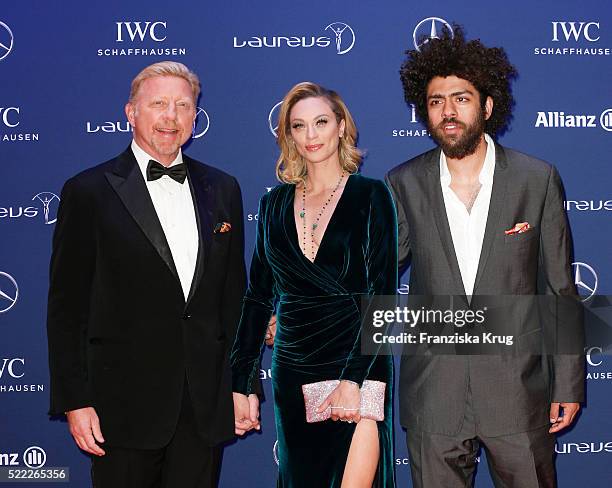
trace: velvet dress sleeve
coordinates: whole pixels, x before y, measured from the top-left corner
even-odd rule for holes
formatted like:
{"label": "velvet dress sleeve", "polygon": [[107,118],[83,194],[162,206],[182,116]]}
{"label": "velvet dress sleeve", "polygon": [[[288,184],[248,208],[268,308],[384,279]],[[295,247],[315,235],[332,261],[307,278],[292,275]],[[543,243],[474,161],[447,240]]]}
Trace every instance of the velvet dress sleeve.
{"label": "velvet dress sleeve", "polygon": [[233,391],[247,395],[258,391],[259,360],[264,341],[267,326],[274,309],[274,280],[271,268],[267,259],[265,250],[266,242],[266,224],[268,217],[266,213],[266,201],[269,195],[265,194],[260,201],[258,213],[258,222],[255,247],[251,263],[249,285],[243,300],[241,317],[236,338],[231,355]]}
{"label": "velvet dress sleeve", "polygon": [[[397,272],[398,268],[397,245],[397,227],[396,212],[392,197],[386,185],[381,181],[375,181],[372,186],[369,207],[369,214],[367,226],[367,241],[364,247],[368,289],[368,297],[375,295],[384,295],[395,296],[397,289]],[[361,353],[361,346],[363,329],[361,326],[350,355],[339,378],[356,382],[361,386],[377,356],[373,354],[366,355]],[[368,316],[364,313],[365,309],[362,302],[362,316]],[[365,304],[369,303],[366,296]]]}

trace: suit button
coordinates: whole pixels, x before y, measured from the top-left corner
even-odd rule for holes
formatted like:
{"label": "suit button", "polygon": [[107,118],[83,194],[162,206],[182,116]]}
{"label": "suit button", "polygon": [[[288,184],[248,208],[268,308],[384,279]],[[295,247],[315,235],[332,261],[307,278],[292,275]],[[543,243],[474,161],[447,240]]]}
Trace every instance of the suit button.
{"label": "suit button", "polygon": [[187,320],[191,318],[191,314],[185,313],[182,317],[183,320]]}

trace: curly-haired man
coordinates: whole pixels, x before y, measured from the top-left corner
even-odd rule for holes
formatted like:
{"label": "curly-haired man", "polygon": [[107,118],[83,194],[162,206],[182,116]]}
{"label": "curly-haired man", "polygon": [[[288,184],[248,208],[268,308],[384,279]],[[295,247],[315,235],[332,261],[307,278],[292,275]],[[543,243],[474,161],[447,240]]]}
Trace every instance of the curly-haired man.
{"label": "curly-haired man", "polygon": [[[508,127],[513,104],[510,83],[517,73],[501,48],[488,48],[477,40],[467,41],[461,28],[455,25],[454,35],[448,30],[438,39],[431,39],[417,51],[409,51],[400,72],[405,95],[439,147],[399,165],[388,173],[386,180],[397,202],[400,268],[410,264],[410,294],[459,296],[452,307],[478,309],[485,302],[485,295],[522,297],[547,294],[558,300],[576,296],[570,265],[570,240],[559,175],[552,165],[500,145],[493,139]],[[559,354],[558,350],[537,355],[531,348],[528,354],[474,354],[474,349],[450,348],[467,354],[439,354],[427,345],[425,354],[403,355],[400,376],[400,420],[406,431],[414,487],[463,487],[472,485],[479,445],[485,448],[490,471],[497,487],[555,487],[554,434],[571,424],[584,398],[584,362],[579,354]],[[511,313],[503,317],[502,324],[512,328],[514,346],[540,347],[544,333],[520,315],[521,300],[509,300]],[[575,338],[578,346],[583,333],[581,320],[565,320],[562,336]]]}

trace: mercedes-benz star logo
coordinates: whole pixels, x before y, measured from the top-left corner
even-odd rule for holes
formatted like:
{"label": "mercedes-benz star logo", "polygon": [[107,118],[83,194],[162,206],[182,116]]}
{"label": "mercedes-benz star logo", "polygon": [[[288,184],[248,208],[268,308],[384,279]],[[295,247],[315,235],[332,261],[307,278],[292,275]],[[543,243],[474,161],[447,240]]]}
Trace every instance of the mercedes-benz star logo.
{"label": "mercedes-benz star logo", "polygon": [[598,287],[598,277],[594,269],[588,264],[580,262],[574,262],[573,264],[575,276],[575,283],[578,292],[581,297],[583,302],[586,302],[594,296]]}
{"label": "mercedes-benz star logo", "polygon": [[15,304],[18,298],[19,292],[18,284],[12,276],[7,273],[0,271],[0,313],[8,312]]}
{"label": "mercedes-benz star logo", "polygon": [[268,117],[269,128],[274,137],[277,137],[278,123],[278,114],[276,113],[283,102],[282,101],[275,104],[270,111]]}
{"label": "mercedes-benz star logo", "polygon": [[14,41],[13,34],[11,30],[8,25],[0,21],[0,61],[8,56],[12,50]]}
{"label": "mercedes-benz star logo", "polygon": [[325,27],[325,31],[329,29],[333,31],[335,35],[335,42],[337,54],[340,55],[348,53],[354,46],[356,37],[354,31],[348,24],[341,22],[334,22]]}
{"label": "mercedes-benz star logo", "polygon": [[439,39],[439,35],[445,27],[451,33],[451,37],[454,37],[454,33],[450,24],[444,19],[437,17],[429,17],[424,19],[418,23],[413,32],[413,42],[416,50],[420,52],[420,49],[432,39]]}
{"label": "mercedes-benz star logo", "polygon": [[56,194],[49,192],[40,192],[33,197],[32,200],[38,199],[43,205],[43,213],[46,226],[47,225],[53,224],[57,221],[57,217],[51,218],[50,205],[54,200],[60,201],[60,198]]}
{"label": "mercedes-benz star logo", "polygon": [[[196,118],[194,124],[193,136],[192,137],[193,139],[197,139],[205,135],[209,129],[210,125],[210,118],[206,111],[202,107],[197,107]],[[197,123],[201,113],[202,115],[202,120],[204,120],[203,129],[197,131]]]}

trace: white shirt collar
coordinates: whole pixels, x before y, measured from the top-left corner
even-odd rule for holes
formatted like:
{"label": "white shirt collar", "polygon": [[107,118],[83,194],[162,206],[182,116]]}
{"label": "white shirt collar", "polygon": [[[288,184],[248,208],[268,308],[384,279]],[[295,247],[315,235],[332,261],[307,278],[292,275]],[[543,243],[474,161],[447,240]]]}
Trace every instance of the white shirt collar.
{"label": "white shirt collar", "polygon": [[[148,164],[151,159],[155,160],[155,158],[151,156],[145,151],[132,139],[131,148],[133,153],[137,161],[138,165],[145,180],[147,182],[146,173]],[[172,166],[183,163],[182,152],[179,147],[179,151],[175,160],[168,166]]]}
{"label": "white shirt collar", "polygon": [[[491,137],[485,133],[484,136],[487,147],[484,163],[479,174],[479,180],[482,185],[487,185],[492,183],[495,166],[495,144]],[[449,186],[451,182],[451,175],[447,165],[446,157],[443,151],[440,152],[440,179],[443,187]]]}

